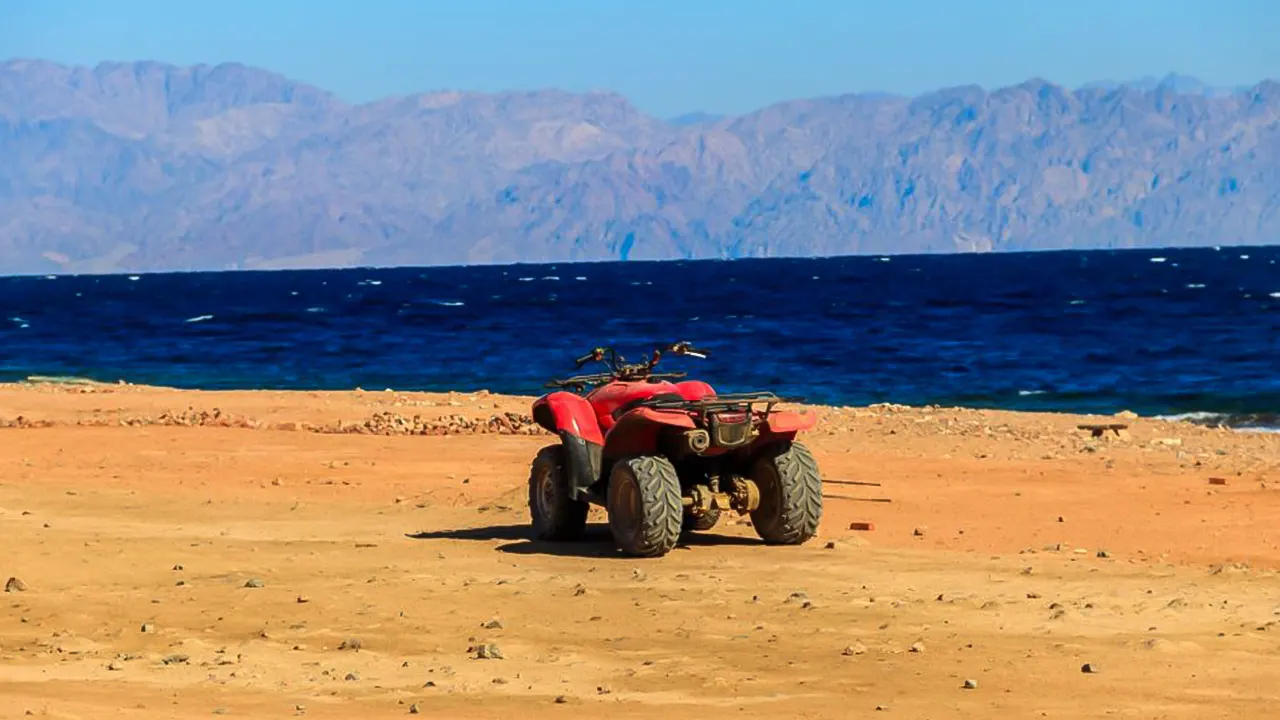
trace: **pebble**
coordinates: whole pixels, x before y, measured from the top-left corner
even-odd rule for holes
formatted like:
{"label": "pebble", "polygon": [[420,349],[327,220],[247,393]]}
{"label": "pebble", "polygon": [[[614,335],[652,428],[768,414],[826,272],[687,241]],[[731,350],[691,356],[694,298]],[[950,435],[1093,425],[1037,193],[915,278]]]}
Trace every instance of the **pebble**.
{"label": "pebble", "polygon": [[420,714],[419,706],[415,703],[409,706],[408,710],[409,714]]}
{"label": "pebble", "polygon": [[346,675],[345,678],[346,681],[355,681],[359,680],[359,676],[356,673],[352,672]]}
{"label": "pebble", "polygon": [[474,657],[477,659],[504,659],[504,655],[500,648],[495,644],[481,644],[473,648]]}
{"label": "pebble", "polygon": [[493,618],[481,624],[483,629],[495,630],[502,629],[505,627],[499,618]]}
{"label": "pebble", "polygon": [[1100,550],[1095,554],[1099,558],[1106,559],[1111,557],[1109,551],[1104,550]]}
{"label": "pebble", "polygon": [[808,603],[809,601],[807,594],[801,591],[791,592],[786,601],[788,603]]}
{"label": "pebble", "polygon": [[1086,663],[1081,666],[1081,672],[1087,674],[1094,674],[1098,672],[1098,670],[1096,666],[1090,663]]}
{"label": "pebble", "polygon": [[17,577],[10,577],[5,584],[5,592],[10,593],[27,591],[28,587],[26,583]]}
{"label": "pebble", "polygon": [[244,585],[245,588],[251,588],[255,589],[262,588],[265,586],[262,580],[255,578],[250,578]]}
{"label": "pebble", "polygon": [[919,654],[924,652],[924,646],[921,642],[917,642],[912,644],[909,648],[909,652]]}
{"label": "pebble", "polygon": [[145,633],[154,633],[155,629],[154,625],[150,623],[143,623],[140,628],[140,632]]}
{"label": "pebble", "polygon": [[353,650],[357,651],[361,649],[362,643],[360,639],[356,638],[348,638],[339,644],[339,650]]}
{"label": "pebble", "polygon": [[970,679],[966,679],[963,684],[963,689],[972,690],[977,689],[978,685],[976,680]]}
{"label": "pebble", "polygon": [[181,664],[189,662],[189,656],[185,654],[174,654],[164,657],[162,661],[165,665]]}
{"label": "pebble", "polygon": [[567,703],[568,699],[565,695],[559,695],[555,697],[554,702],[557,704],[563,704]]}
{"label": "pebble", "polygon": [[856,644],[846,646],[842,652],[842,655],[847,656],[852,656],[864,654],[867,650],[863,644],[859,643],[854,643]]}
{"label": "pebble", "polygon": [[913,536],[918,537],[925,537],[925,528],[918,527],[913,530]]}

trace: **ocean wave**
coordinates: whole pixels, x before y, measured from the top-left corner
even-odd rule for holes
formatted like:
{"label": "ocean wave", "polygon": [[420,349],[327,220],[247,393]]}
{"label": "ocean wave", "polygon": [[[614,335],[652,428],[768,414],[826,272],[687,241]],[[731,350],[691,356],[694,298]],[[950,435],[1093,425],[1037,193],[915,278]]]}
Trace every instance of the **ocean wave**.
{"label": "ocean wave", "polygon": [[1263,432],[1280,432],[1280,413],[1228,413],[1201,411],[1194,411],[1156,417],[1156,419],[1168,422],[1185,422],[1206,427],[1221,427],[1240,431]]}
{"label": "ocean wave", "polygon": [[1043,395],[1048,393],[1048,391],[1042,390],[1019,390],[1017,394],[1024,397],[1028,396],[1032,396]]}
{"label": "ocean wave", "polygon": [[1163,263],[1167,261],[1167,258],[1163,257],[1154,257],[1150,258],[1150,262],[1155,263]]}
{"label": "ocean wave", "polygon": [[445,307],[457,307],[464,306],[466,302],[459,301],[431,300],[430,302],[435,305]]}
{"label": "ocean wave", "polygon": [[197,323],[202,322],[213,319],[216,316],[209,314],[201,315],[189,318],[184,321],[186,323]]}

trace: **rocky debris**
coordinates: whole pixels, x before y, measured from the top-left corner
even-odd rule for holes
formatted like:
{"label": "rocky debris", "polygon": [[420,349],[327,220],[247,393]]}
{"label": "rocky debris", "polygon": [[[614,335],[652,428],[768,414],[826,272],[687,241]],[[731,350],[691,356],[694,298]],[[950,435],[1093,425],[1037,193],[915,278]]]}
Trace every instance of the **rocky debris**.
{"label": "rocky debris", "polygon": [[353,672],[347,673],[344,679],[347,681],[359,681],[359,675]]}
{"label": "rocky debris", "polygon": [[106,667],[107,671],[120,671],[124,669],[124,665],[121,663],[114,660],[108,663]]}
{"label": "rocky debris", "polygon": [[341,650],[348,650],[357,651],[362,648],[362,641],[358,638],[349,638],[341,642],[338,649]]}
{"label": "rocky debris", "polygon": [[490,630],[498,630],[503,629],[504,625],[499,618],[493,618],[481,624],[482,628]]}
{"label": "rocky debris", "polygon": [[564,704],[568,702],[567,696],[563,695],[559,695],[554,698],[554,702],[557,704]]}
{"label": "rocky debris", "polygon": [[977,689],[978,685],[976,680],[970,679],[966,679],[963,683],[962,688],[968,690]]}
{"label": "rocky debris", "polygon": [[410,714],[419,714],[420,710],[418,704],[414,703],[409,705],[408,712]]}
{"label": "rocky debris", "polygon": [[151,623],[143,623],[140,628],[140,633],[155,633],[155,626]]}
{"label": "rocky debris", "polygon": [[16,577],[10,577],[5,584],[5,592],[9,593],[20,592],[28,591],[28,585],[22,580]]}
{"label": "rocky debris", "polygon": [[926,532],[926,528],[918,527],[913,530],[913,537],[924,537]]}
{"label": "rocky debris", "polygon": [[1111,557],[1111,553],[1106,550],[1097,550],[1096,557],[1103,559],[1107,559]]}
{"label": "rocky debris", "polygon": [[535,435],[546,432],[534,422],[532,416],[509,412],[491,415],[486,419],[470,418],[460,414],[447,415],[437,418],[424,418],[419,415],[409,417],[388,411],[383,411],[362,422],[356,423],[340,422],[334,425],[318,426],[314,428],[315,432],[341,434],[413,435],[503,434],[508,435]]}
{"label": "rocky debris", "polygon": [[245,582],[243,588],[258,589],[265,587],[263,581],[257,578],[251,578]]}
{"label": "rocky debris", "polygon": [[162,659],[162,664],[167,665],[184,664],[189,662],[189,656],[185,654],[178,653],[169,655]]}
{"label": "rocky debris", "polygon": [[907,650],[911,653],[918,654],[922,654],[924,651],[924,647],[923,643],[917,642],[911,645]]}
{"label": "rocky debris", "polygon": [[855,643],[845,647],[841,654],[845,656],[853,656],[865,654],[867,649],[862,643]]}

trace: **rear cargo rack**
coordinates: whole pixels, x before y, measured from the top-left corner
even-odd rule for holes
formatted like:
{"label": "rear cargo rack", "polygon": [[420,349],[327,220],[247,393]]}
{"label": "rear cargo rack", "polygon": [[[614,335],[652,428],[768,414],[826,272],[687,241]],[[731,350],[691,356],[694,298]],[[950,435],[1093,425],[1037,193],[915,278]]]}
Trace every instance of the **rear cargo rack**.
{"label": "rear cargo rack", "polygon": [[671,410],[694,411],[705,413],[720,411],[749,409],[753,405],[766,404],[765,413],[771,412],[775,404],[786,402],[799,402],[799,400],[781,398],[773,392],[758,392],[738,393],[718,395],[696,400],[690,400],[656,397],[637,403],[636,407],[646,407],[658,410]]}

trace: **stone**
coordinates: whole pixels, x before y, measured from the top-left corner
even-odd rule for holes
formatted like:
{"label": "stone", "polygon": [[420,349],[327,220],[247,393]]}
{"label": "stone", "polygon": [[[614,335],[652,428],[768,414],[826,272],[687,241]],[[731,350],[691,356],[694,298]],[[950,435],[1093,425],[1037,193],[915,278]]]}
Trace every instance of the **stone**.
{"label": "stone", "polygon": [[162,663],[165,665],[184,664],[189,661],[189,656],[185,654],[173,654],[163,658]]}
{"label": "stone", "polygon": [[500,619],[495,617],[481,624],[482,628],[490,630],[499,630],[504,628],[504,626]]}
{"label": "stone", "polygon": [[1111,557],[1111,554],[1106,550],[1098,550],[1096,554],[1097,558],[1107,559]]}
{"label": "stone", "polygon": [[913,530],[913,537],[924,537],[926,532],[926,528],[918,527]]}
{"label": "stone", "polygon": [[842,655],[847,656],[853,656],[865,654],[867,650],[863,644],[859,643],[854,643],[856,644],[846,646],[842,652]]}
{"label": "stone", "polygon": [[345,681],[355,681],[359,680],[359,676],[353,672],[349,672],[345,677]]}
{"label": "stone", "polygon": [[356,638],[348,638],[339,644],[339,650],[352,650],[359,651],[362,647],[362,643],[360,639]]}
{"label": "stone", "polygon": [[250,578],[244,585],[245,588],[258,589],[262,588],[265,586],[262,580],[255,578]]}
{"label": "stone", "polygon": [[970,679],[966,679],[962,685],[963,689],[970,690],[977,689],[978,685],[976,680]]}
{"label": "stone", "polygon": [[20,579],[16,577],[10,577],[5,584],[5,592],[9,593],[20,592],[28,591],[28,585]]}
{"label": "stone", "polygon": [[1081,672],[1087,674],[1094,674],[1098,672],[1097,667],[1091,663],[1086,663],[1081,666]]}
{"label": "stone", "polygon": [[909,652],[917,654],[922,654],[924,651],[924,646],[921,642],[916,642],[911,645],[908,649]]}
{"label": "stone", "polygon": [[155,626],[150,623],[143,623],[140,628],[140,632],[145,633],[153,633],[155,630]]}
{"label": "stone", "polygon": [[418,704],[414,703],[409,706],[408,711],[409,714],[419,714],[420,710]]}
{"label": "stone", "polygon": [[493,659],[504,660],[504,655],[500,648],[495,644],[489,643],[485,643],[473,647],[472,651],[475,658],[488,660]]}

